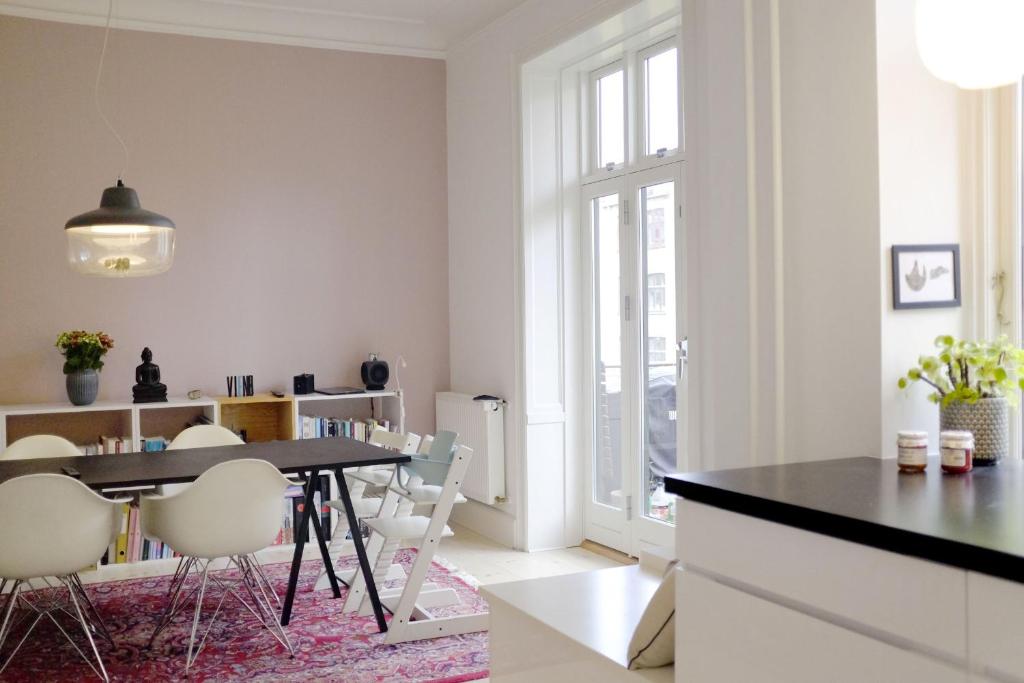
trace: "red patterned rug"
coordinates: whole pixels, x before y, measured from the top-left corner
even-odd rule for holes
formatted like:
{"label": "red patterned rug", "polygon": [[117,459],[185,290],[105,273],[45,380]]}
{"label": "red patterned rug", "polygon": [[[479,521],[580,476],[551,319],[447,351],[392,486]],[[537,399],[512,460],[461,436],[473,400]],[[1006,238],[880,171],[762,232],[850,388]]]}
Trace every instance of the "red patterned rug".
{"label": "red patterned rug", "polygon": [[[374,683],[388,681],[411,681],[457,683],[488,677],[487,633],[477,633],[388,646],[377,631],[374,618],[341,614],[345,588],[339,601],[332,598],[330,590],[311,592],[319,559],[304,562],[288,634],[296,653],[294,660],[237,601],[227,600],[211,635],[187,678],[183,670],[193,610],[177,614],[174,623],[159,636],[151,650],[145,647],[165,602],[169,576],[92,584],[86,587],[105,621],[116,645],[113,649],[101,640],[99,647],[112,681],[192,680],[197,681],[334,681],[348,683]],[[41,624],[0,677],[4,681],[26,682],[98,680],[54,626]],[[470,584],[435,562],[427,580],[456,589],[462,604],[445,609],[446,614],[486,611],[486,603]],[[282,597],[286,591],[289,563],[266,565],[265,570]],[[397,561],[408,568],[416,551],[400,551]],[[216,604],[209,599],[203,613],[211,614]],[[19,639],[16,632],[3,652]]]}

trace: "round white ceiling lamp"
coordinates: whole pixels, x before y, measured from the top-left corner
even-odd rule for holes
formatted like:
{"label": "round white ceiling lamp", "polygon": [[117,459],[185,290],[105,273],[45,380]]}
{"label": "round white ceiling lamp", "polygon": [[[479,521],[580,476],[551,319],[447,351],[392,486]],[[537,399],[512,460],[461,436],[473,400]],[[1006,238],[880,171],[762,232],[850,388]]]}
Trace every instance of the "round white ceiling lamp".
{"label": "round white ceiling lamp", "polygon": [[966,89],[993,88],[1019,82],[1024,74],[1024,0],[917,0],[916,13],[916,34],[919,53],[923,62],[930,72],[938,78]]}

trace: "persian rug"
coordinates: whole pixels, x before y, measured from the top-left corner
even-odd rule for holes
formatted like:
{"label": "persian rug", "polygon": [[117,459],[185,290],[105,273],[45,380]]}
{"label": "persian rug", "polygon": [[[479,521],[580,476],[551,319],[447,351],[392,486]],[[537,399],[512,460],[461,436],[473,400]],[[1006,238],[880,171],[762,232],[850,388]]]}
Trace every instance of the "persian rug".
{"label": "persian rug", "polygon": [[[286,629],[296,654],[293,659],[244,607],[231,598],[227,599],[205,646],[187,677],[183,668],[194,609],[193,600],[157,638],[151,649],[146,646],[166,601],[170,576],[96,583],[86,587],[113,638],[114,648],[101,638],[97,642],[111,681],[334,681],[348,683],[410,682],[459,683],[488,677],[488,640],[485,632],[387,646],[372,617],[341,613],[346,590],[342,585],[342,598],[333,600],[330,590],[311,591],[320,559],[303,562],[290,625]],[[18,682],[99,680],[52,624],[41,622],[2,675],[0,680]],[[467,578],[435,561],[428,575],[428,581],[457,590],[461,603],[433,612],[443,614],[486,612],[487,606]],[[286,589],[290,562],[264,565],[265,572],[283,599]],[[65,626],[84,650],[88,651],[82,631],[69,621]],[[408,569],[416,551],[403,549],[395,560]],[[217,599],[205,600],[202,625],[215,609]],[[16,630],[4,648],[3,657],[21,637]],[[340,565],[353,566],[353,557]]]}

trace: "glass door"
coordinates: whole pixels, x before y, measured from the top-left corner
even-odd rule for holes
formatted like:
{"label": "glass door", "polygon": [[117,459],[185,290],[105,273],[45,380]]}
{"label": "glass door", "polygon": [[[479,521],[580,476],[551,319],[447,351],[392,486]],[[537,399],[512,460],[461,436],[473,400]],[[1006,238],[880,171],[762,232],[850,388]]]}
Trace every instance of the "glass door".
{"label": "glass door", "polygon": [[624,431],[631,421],[625,416],[630,406],[624,398],[624,333],[623,251],[622,246],[626,233],[624,222],[626,208],[620,178],[588,185],[583,208],[586,241],[589,245],[588,280],[592,294],[588,328],[592,342],[589,356],[590,376],[590,456],[587,463],[587,536],[598,543],[619,549],[628,547],[628,495],[630,488],[624,445],[629,440]]}
{"label": "glass door", "polygon": [[671,164],[639,173],[629,174],[584,187],[584,243],[590,256],[585,269],[592,303],[587,325],[591,346],[589,360],[590,434],[584,535],[597,542],[636,556],[645,545],[672,545],[675,514],[675,498],[664,491],[664,475],[679,470],[681,367],[678,363],[681,322],[677,283],[685,281],[681,276],[682,248],[680,242],[679,164]]}

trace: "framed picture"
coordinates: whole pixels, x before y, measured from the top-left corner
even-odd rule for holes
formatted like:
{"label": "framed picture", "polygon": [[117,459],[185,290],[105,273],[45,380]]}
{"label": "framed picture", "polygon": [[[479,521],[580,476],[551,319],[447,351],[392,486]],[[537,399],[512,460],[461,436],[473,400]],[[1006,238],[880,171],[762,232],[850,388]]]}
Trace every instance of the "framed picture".
{"label": "framed picture", "polygon": [[961,306],[960,256],[958,243],[938,245],[892,245],[893,309],[957,307]]}

